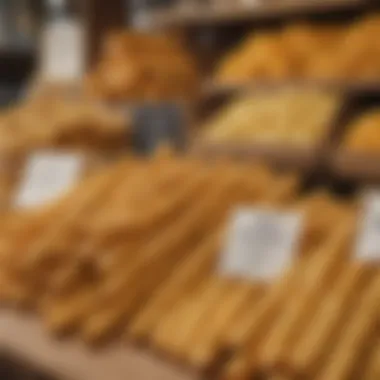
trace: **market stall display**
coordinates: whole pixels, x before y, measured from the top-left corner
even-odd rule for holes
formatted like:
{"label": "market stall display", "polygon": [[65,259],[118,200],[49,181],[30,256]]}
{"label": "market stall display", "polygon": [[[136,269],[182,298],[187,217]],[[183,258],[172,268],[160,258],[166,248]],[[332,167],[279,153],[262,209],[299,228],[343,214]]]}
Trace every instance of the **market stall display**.
{"label": "market stall display", "polygon": [[[39,83],[24,94],[26,99],[0,113],[0,360],[9,348],[21,348],[14,353],[63,378],[113,380],[123,373],[138,379],[293,380],[379,380],[379,294],[380,193],[363,191],[370,182],[379,181],[380,83],[380,18],[377,4],[364,4],[363,0],[266,1],[247,6],[226,1],[171,8],[170,12],[132,14],[133,3],[126,13],[145,31],[122,28],[122,1],[113,2],[101,15],[102,1],[86,2],[88,20],[91,61],[83,80],[65,85]],[[174,28],[147,32],[149,27],[168,25]],[[219,62],[220,57],[243,36],[243,40]],[[133,155],[131,145],[144,156]],[[182,155],[173,155],[175,144]],[[102,47],[97,57],[95,45]]]}
{"label": "market stall display", "polygon": [[[149,342],[151,346],[179,361],[201,370],[210,369],[223,348],[233,348],[236,356],[221,374],[224,379],[235,379],[237,374],[264,373],[280,375],[304,373],[317,380],[325,373],[340,376],[351,373],[373,334],[376,326],[379,284],[378,271],[372,266],[351,258],[350,253],[354,243],[358,211],[355,203],[340,202],[323,193],[299,197],[297,187],[297,178],[291,175],[279,175],[261,166],[250,167],[222,162],[205,164],[191,159],[159,157],[147,160],[126,159],[85,180],[59,201],[37,210],[8,215],[2,222],[1,299],[3,305],[28,307],[38,312],[47,328],[55,334],[74,332],[88,343],[100,343],[124,333],[127,340]],[[227,219],[233,209],[240,204],[251,206],[263,204],[271,208],[301,210],[305,216],[299,250],[294,263],[284,275],[272,284],[218,273],[217,265],[222,247]],[[346,318],[350,305],[357,305],[350,317]],[[329,351],[335,360],[323,359]],[[335,345],[329,344],[331,336],[335,336]],[[23,239],[14,239],[22,233]]]}

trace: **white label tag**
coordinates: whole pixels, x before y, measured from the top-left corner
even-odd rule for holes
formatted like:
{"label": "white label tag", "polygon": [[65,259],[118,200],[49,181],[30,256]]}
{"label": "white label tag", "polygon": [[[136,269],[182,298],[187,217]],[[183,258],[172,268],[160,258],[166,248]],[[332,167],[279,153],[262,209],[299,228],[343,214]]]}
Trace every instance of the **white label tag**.
{"label": "white label tag", "polygon": [[281,212],[264,209],[260,209],[240,208],[234,213],[227,237],[227,245],[222,257],[220,268],[221,272],[227,275],[252,278],[253,279],[270,281],[282,273],[291,264],[296,253],[298,243],[301,231],[302,221],[302,217],[300,213],[290,212]]}
{"label": "white label tag", "polygon": [[43,35],[43,45],[41,63],[41,72],[42,78],[48,81],[67,82],[76,81],[82,78],[85,68],[85,55],[84,30],[82,26],[74,20],[70,20],[62,19],[47,25]]}
{"label": "white label tag", "polygon": [[69,190],[79,179],[84,167],[84,158],[81,154],[58,153],[40,152],[32,155],[28,160],[26,164],[24,173],[15,202],[15,206],[24,208],[38,206],[45,204],[59,197]]}
{"label": "white label tag", "polygon": [[356,258],[363,261],[380,261],[380,193],[370,192],[364,196],[361,220],[361,225],[359,228],[359,233],[357,241]]}

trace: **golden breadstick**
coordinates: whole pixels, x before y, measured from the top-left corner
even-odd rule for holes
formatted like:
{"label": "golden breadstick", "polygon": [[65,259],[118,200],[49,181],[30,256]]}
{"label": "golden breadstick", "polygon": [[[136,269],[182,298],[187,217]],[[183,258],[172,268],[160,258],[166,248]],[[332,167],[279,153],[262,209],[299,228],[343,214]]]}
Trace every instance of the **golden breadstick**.
{"label": "golden breadstick", "polygon": [[271,287],[267,295],[253,308],[235,325],[236,326],[226,333],[224,345],[229,349],[239,347],[245,342],[249,340],[254,331],[260,331],[259,326],[266,321],[271,324],[272,317],[279,309],[285,300],[285,296],[290,292],[291,292],[298,282],[298,277],[302,275],[302,270],[306,269],[306,260],[300,260],[280,279]]}
{"label": "golden breadstick", "polygon": [[366,347],[366,342],[370,339],[372,334],[376,331],[378,311],[378,306],[380,303],[380,276],[378,273],[372,280],[370,284],[363,293],[362,297],[357,304],[352,310],[350,315],[347,315],[347,322],[345,325],[340,337],[333,348],[331,353],[328,357],[327,363],[316,377],[316,380],[334,380],[347,379],[352,372]]}
{"label": "golden breadstick", "polygon": [[233,357],[227,364],[223,370],[220,376],[220,380],[249,380],[249,364],[247,358],[245,354],[240,355],[239,351]]}
{"label": "golden breadstick", "polygon": [[188,294],[172,309],[161,319],[159,324],[155,328],[151,336],[150,342],[154,348],[158,349],[162,352],[166,352],[166,348],[170,345],[172,337],[173,328],[176,328],[181,325],[183,319],[192,313],[193,305],[199,298],[199,294],[203,294],[208,287],[209,283],[209,279],[206,279],[201,282]]}
{"label": "golden breadstick", "polygon": [[[179,342],[182,342],[184,336],[186,337],[189,330],[193,327],[194,323],[197,323],[207,308],[214,299],[221,291],[222,281],[217,278],[208,278],[201,285],[191,293],[189,297],[185,298],[160,324],[155,331],[153,338],[153,343],[156,348],[159,348],[165,352],[178,357],[178,348]],[[175,329],[176,334],[172,334],[173,329]]]}
{"label": "golden breadstick", "polygon": [[[246,304],[251,302],[254,296],[260,292],[260,287],[247,282],[237,284],[231,287],[213,311],[213,315],[209,315],[207,326],[200,326],[195,333],[187,343],[186,352],[186,358],[194,367],[203,369],[213,361],[218,352],[218,343],[223,332],[227,330],[232,322],[241,311]],[[250,307],[254,307],[254,303],[252,303]]]}
{"label": "golden breadstick", "polygon": [[167,312],[190,290],[205,277],[207,273],[210,273],[214,265],[215,258],[218,252],[217,250],[220,244],[221,231],[214,233],[204,241],[201,242],[199,246],[191,256],[184,261],[163,286],[159,290],[157,294],[139,314],[128,329],[127,335],[135,339],[145,338],[159,322],[163,315]]}
{"label": "golden breadstick", "polygon": [[96,302],[96,290],[91,286],[85,286],[84,288],[78,289],[75,293],[62,298],[54,299],[42,306],[41,310],[40,310],[44,321],[49,330],[55,333],[62,333],[71,330],[80,324],[83,319],[92,308]]}
{"label": "golden breadstick", "polygon": [[378,339],[377,339],[374,345],[374,347],[372,351],[363,377],[364,380],[376,380],[380,378],[380,343]]}
{"label": "golden breadstick", "polygon": [[289,350],[302,332],[315,311],[315,307],[320,301],[322,296],[322,292],[329,287],[341,269],[342,262],[347,256],[349,239],[351,235],[352,227],[350,221],[350,225],[346,227],[339,234],[339,230],[331,239],[328,246],[321,248],[321,252],[315,253],[320,256],[320,263],[317,263],[302,279],[299,287],[296,292],[289,301],[271,330],[260,350],[258,364],[264,368],[271,368],[280,360],[283,352]]}
{"label": "golden breadstick", "polygon": [[327,246],[322,246],[316,249],[314,253],[309,258],[301,259],[299,263],[293,266],[289,271],[279,282],[272,286],[268,294],[263,299],[254,311],[241,325],[240,329],[232,336],[234,345],[244,343],[244,349],[249,365],[245,370],[249,371],[256,365],[257,355],[257,350],[261,343],[262,339],[274,322],[277,313],[280,313],[281,308],[285,303],[286,299],[285,297],[298,288],[302,279],[307,278],[310,274],[318,272],[325,266],[325,261],[329,254],[334,254],[335,250],[344,242],[347,237],[348,231],[352,223],[343,226],[339,234],[340,238],[333,237],[332,241],[328,242]]}
{"label": "golden breadstick", "polygon": [[352,265],[344,270],[342,274],[322,305],[318,310],[309,327],[295,347],[293,351],[289,351],[286,361],[288,365],[295,373],[300,374],[304,373],[310,375],[314,373],[320,365],[320,361],[323,355],[336,338],[336,334],[339,330],[339,325],[343,324],[348,312],[346,312],[355,296],[363,279],[363,271],[360,265]]}
{"label": "golden breadstick", "polygon": [[214,310],[223,299],[224,294],[233,286],[232,281],[218,277],[211,277],[209,280],[209,285],[203,294],[199,294],[199,300],[194,303],[192,314],[187,317],[188,318],[183,319],[180,326],[178,326],[176,334],[174,334],[171,344],[168,348],[172,354],[181,359],[186,359],[186,353],[189,343],[194,338],[196,339],[198,331],[204,329],[209,322]]}
{"label": "golden breadstick", "polygon": [[[145,223],[153,222],[170,211],[172,208],[176,209],[175,197],[178,196],[177,204],[181,205],[181,200],[187,196],[192,197],[194,191],[196,193],[200,186],[204,185],[207,177],[207,170],[199,168],[191,176],[185,165],[174,165],[174,173],[171,166],[169,168],[159,167],[157,163],[157,168],[146,167],[137,171],[127,192],[120,193],[119,199],[114,202],[112,207],[107,209],[95,219],[90,222],[89,228],[93,234],[104,234],[113,233],[121,228],[121,231],[135,230],[144,227]],[[156,195],[163,192],[165,199],[169,202],[163,202],[161,198]],[[148,187],[146,183],[148,177],[151,180]],[[184,196],[178,191],[182,186]],[[176,195],[170,194],[171,189],[175,190]],[[160,171],[158,177],[154,170]],[[193,167],[193,172],[197,169]],[[128,209],[128,212],[122,211]],[[163,185],[164,189],[160,189]]]}
{"label": "golden breadstick", "polygon": [[187,241],[194,241],[193,236],[197,234],[202,233],[219,218],[224,214],[226,209],[231,201],[227,202],[231,197],[231,191],[237,184],[236,177],[229,177],[224,183],[216,184],[192,209],[186,211],[184,215],[178,220],[165,227],[165,229],[145,246],[142,253],[140,253],[138,261],[128,268],[123,269],[119,274],[115,273],[105,289],[105,300],[110,294],[114,294],[118,291],[124,292],[124,287],[128,286],[130,281],[136,281],[140,282],[141,276],[146,276],[147,265],[151,267],[155,264],[164,265],[164,262],[155,262],[160,257],[172,257],[168,254],[178,249],[184,249],[183,243]]}

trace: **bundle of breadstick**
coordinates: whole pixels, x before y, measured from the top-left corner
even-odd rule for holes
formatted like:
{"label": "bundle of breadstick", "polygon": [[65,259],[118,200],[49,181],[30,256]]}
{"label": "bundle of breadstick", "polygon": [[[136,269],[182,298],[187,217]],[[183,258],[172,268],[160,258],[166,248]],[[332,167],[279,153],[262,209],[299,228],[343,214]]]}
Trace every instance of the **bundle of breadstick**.
{"label": "bundle of breadstick", "polygon": [[[380,273],[374,266],[368,265],[350,258],[352,240],[355,235],[355,218],[347,217],[338,227],[332,228],[324,244],[318,247],[313,255],[305,257],[268,290],[252,312],[242,332],[233,336],[229,343],[239,348],[227,365],[221,377],[225,379],[247,379],[256,378],[293,380],[297,379],[324,380],[340,380],[362,378],[365,369],[367,378],[374,379],[378,370],[378,342],[377,338],[378,308],[380,297]],[[365,365],[365,359],[371,351],[370,359]]]}
{"label": "bundle of breadstick", "polygon": [[[154,348],[176,359],[200,370],[208,370],[215,364],[227,341],[231,340],[238,346],[245,336],[245,326],[250,322],[257,305],[265,298],[269,288],[266,283],[242,278],[229,278],[216,273],[218,254],[223,242],[219,235],[210,237],[208,245],[198,251],[197,257],[193,256],[168,280],[166,286],[152,298],[127,329],[127,338],[149,342]],[[299,208],[305,213],[306,219],[300,249],[300,259],[307,256],[325,243],[332,225],[339,223],[352,213],[352,207],[336,201],[323,193],[314,195],[293,204],[292,208]],[[266,195],[265,201],[268,205],[281,206],[281,200],[284,189],[280,186]],[[331,211],[327,217],[326,210]]]}
{"label": "bundle of breadstick", "polygon": [[[223,225],[232,209],[239,204],[254,203],[269,197],[272,203],[282,203],[292,200],[297,192],[298,179],[292,175],[279,176],[260,166],[245,166],[228,163],[203,163],[188,159],[155,158],[147,160],[127,159],[85,180],[58,202],[28,214],[10,215],[0,230],[1,298],[4,303],[25,306],[37,310],[50,330],[57,333],[74,330],[87,341],[96,342],[112,336],[112,332],[128,330],[154,297],[164,291],[175,278],[177,272],[187,270],[199,277],[210,272],[219,244],[218,236],[223,233]],[[184,287],[188,287],[191,282],[186,276]]]}
{"label": "bundle of breadstick", "polygon": [[[187,158],[176,159],[162,157],[145,160],[126,159],[83,181],[62,199],[41,209],[9,215],[0,222],[0,299],[4,306],[25,306],[37,311],[46,327],[54,334],[73,332],[88,343],[99,343],[117,336],[133,342],[143,342],[175,359],[201,370],[217,369],[222,379],[248,379],[260,375],[267,379],[344,380],[355,374],[361,364],[365,371],[365,380],[375,380],[378,372],[378,340],[377,329],[380,280],[378,271],[352,260],[350,254],[356,226],[357,208],[354,203],[341,202],[322,191],[301,198],[298,194],[298,179],[292,175],[279,175],[261,166],[247,166],[224,162],[203,163]],[[217,270],[228,220],[234,208],[240,204],[263,206],[283,210],[299,210],[305,215],[303,229],[293,265],[272,284],[257,280],[224,274]],[[233,355],[226,365],[216,365],[226,349],[232,349]]]}

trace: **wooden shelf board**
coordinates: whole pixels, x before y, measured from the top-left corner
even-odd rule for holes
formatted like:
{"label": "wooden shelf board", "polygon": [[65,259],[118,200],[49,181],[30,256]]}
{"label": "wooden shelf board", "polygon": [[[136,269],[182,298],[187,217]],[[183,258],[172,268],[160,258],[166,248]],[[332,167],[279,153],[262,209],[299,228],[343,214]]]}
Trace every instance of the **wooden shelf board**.
{"label": "wooden shelf board", "polygon": [[244,6],[243,5],[227,6],[216,8],[209,6],[190,8],[174,8],[155,12],[152,16],[152,20],[155,25],[159,27],[172,26],[188,26],[205,25],[223,23],[234,23],[242,21],[252,20],[267,19],[275,17],[283,17],[294,14],[322,14],[328,12],[334,12],[360,8],[368,3],[363,0],[279,0],[277,1],[270,1]]}

